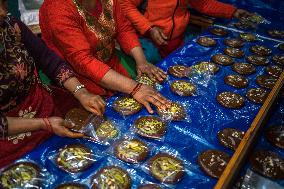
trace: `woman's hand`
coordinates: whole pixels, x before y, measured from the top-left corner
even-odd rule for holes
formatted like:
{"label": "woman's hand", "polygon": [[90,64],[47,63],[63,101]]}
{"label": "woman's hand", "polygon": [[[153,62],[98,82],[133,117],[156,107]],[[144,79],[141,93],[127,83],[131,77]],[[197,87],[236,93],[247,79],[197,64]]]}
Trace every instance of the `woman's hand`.
{"label": "woman's hand", "polygon": [[233,15],[234,17],[238,19],[250,17],[249,16],[253,14],[243,9],[237,9]]}
{"label": "woman's hand", "polygon": [[151,87],[146,85],[142,85],[142,86],[138,91],[136,94],[134,94],[133,98],[137,100],[137,101],[145,106],[149,113],[153,114],[154,112],[150,105],[150,103],[154,105],[158,108],[163,109],[167,109],[170,105],[170,101],[169,103],[165,97],[164,97],[159,93]]}
{"label": "woman's hand", "polygon": [[149,78],[153,81],[163,82],[167,76],[167,74],[161,69],[151,64],[146,62],[146,63],[141,64],[137,64],[137,71],[138,77],[142,77],[141,76],[143,73],[148,75]]}
{"label": "woman's hand", "polygon": [[[85,109],[97,115],[103,115],[105,110],[105,103],[103,99],[100,96],[92,94],[85,88],[80,88],[80,90],[77,90],[76,89],[76,87],[82,85],[75,76],[65,81],[64,84],[63,84],[66,89],[73,93],[75,97],[77,98]],[[76,91],[75,94],[74,93],[74,91],[75,89]]]}
{"label": "woman's hand", "polygon": [[[62,137],[76,138],[80,138],[84,137],[84,134],[70,131],[69,128],[70,130],[73,126],[72,125],[61,118],[59,117],[52,117],[48,118],[48,119],[54,133],[55,134]],[[44,129],[47,130],[47,128],[45,125]]]}
{"label": "woman's hand", "polygon": [[152,40],[158,45],[166,45],[168,44],[166,40],[167,40],[167,38],[165,34],[164,33],[161,28],[155,26],[149,30],[149,33]]}
{"label": "woman's hand", "polygon": [[104,114],[105,110],[105,102],[99,95],[95,95],[91,93],[90,93],[85,89],[80,89],[75,95],[75,96],[80,102],[85,109],[97,115],[103,116],[102,115]]}

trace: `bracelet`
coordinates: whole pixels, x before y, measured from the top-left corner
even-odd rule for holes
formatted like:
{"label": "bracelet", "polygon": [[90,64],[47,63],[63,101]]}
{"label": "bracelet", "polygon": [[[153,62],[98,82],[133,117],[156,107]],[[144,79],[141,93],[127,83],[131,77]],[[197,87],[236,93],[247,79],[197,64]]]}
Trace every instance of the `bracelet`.
{"label": "bracelet", "polygon": [[45,124],[46,129],[50,132],[53,133],[53,131],[52,127],[48,118],[43,118],[43,120]]}
{"label": "bracelet", "polygon": [[74,91],[73,90],[73,95],[74,95],[80,90],[84,88],[85,88],[85,86],[81,84],[82,85],[77,85]]}
{"label": "bracelet", "polygon": [[134,87],[134,88],[130,94],[132,96],[133,96],[139,91],[143,84],[139,83]]}

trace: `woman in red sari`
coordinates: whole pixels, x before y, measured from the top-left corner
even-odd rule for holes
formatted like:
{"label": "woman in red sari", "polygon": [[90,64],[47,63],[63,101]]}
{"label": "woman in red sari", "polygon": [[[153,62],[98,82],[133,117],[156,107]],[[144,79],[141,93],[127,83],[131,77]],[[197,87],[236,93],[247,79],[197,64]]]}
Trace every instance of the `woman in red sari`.
{"label": "woman in red sari", "polygon": [[[113,95],[113,91],[117,91],[129,94],[137,87],[138,83],[130,78],[114,53],[115,45],[115,39],[124,51],[135,59],[138,75],[144,73],[154,80],[161,81],[165,79],[166,75],[162,70],[147,62],[135,31],[129,22],[122,13],[118,0],[45,0],[40,10],[40,25],[42,32],[42,36],[47,45],[62,57],[70,63],[78,75],[78,79],[86,86],[88,90],[96,94],[107,96]],[[165,98],[152,88],[143,84],[133,97],[147,108],[150,113],[154,113],[149,104],[149,102],[161,108],[166,108],[168,103]]]}
{"label": "woman in red sari", "polygon": [[[88,92],[80,82],[76,79],[75,75],[69,66],[53,52],[45,46],[45,44],[38,38],[21,22],[11,17],[7,17],[7,4],[6,0],[0,0],[0,150],[0,168],[10,163],[31,150],[54,133],[60,136],[73,138],[82,137],[82,134],[72,132],[68,129],[69,125],[61,118],[69,109],[78,106],[77,99],[84,108],[93,113],[103,115],[105,104],[101,97]],[[72,94],[60,88],[44,86],[40,83],[37,73],[37,69],[41,69],[52,79],[61,86],[72,92]]]}

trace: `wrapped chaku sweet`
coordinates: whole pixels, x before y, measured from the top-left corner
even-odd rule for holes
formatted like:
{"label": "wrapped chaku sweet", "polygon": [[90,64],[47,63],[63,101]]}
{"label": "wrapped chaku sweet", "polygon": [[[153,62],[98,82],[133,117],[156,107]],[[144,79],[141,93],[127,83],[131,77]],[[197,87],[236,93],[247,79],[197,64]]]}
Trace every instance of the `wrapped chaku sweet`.
{"label": "wrapped chaku sweet", "polygon": [[113,109],[117,111],[119,113],[125,116],[130,115],[136,114],[137,113],[143,108],[142,105],[133,98],[129,97],[121,97],[117,99],[116,99],[113,104]]}
{"label": "wrapped chaku sweet", "polygon": [[63,146],[65,147],[59,149],[55,158],[55,162],[59,168],[70,173],[75,173],[82,172],[89,168],[94,162],[95,161],[92,152],[89,148],[84,145],[80,144],[70,144],[70,145]]}
{"label": "wrapped chaku sweet", "polygon": [[165,153],[159,153],[151,158],[148,162],[148,166],[149,172],[153,177],[161,182],[168,184],[174,184],[180,181],[184,175],[185,174],[185,170],[183,162],[179,159],[169,154]]}
{"label": "wrapped chaku sweet", "polygon": [[92,178],[92,184],[93,182],[92,189],[130,189],[131,187],[132,181],[130,176],[128,172],[122,168],[118,166],[108,166],[101,168]]}
{"label": "wrapped chaku sweet", "polygon": [[155,139],[160,139],[165,135],[166,131],[166,124],[164,121],[157,117],[153,116],[143,116],[135,120],[134,126],[135,128],[135,133],[143,137]]}
{"label": "wrapped chaku sweet", "polygon": [[149,152],[149,148],[148,148],[147,144],[142,141],[138,139],[132,138],[134,139],[123,139],[117,142],[114,146],[114,152],[113,152],[116,157],[121,160],[128,163],[137,163],[142,161],[145,160]]}
{"label": "wrapped chaku sweet", "polygon": [[40,167],[36,164],[31,162],[19,162],[11,165],[4,169],[0,174],[0,188],[6,189],[15,188],[40,188],[42,187],[42,183],[41,183],[43,178],[40,176],[41,171]]}
{"label": "wrapped chaku sweet", "polygon": [[207,47],[211,47],[215,46],[217,42],[216,41],[215,39],[208,37],[200,37],[197,39],[197,43],[200,45]]}

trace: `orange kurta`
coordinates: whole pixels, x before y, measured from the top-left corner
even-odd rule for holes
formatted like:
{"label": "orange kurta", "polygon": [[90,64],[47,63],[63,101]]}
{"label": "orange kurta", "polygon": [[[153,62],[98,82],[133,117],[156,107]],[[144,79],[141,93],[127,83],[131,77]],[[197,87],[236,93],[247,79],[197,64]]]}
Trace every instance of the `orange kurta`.
{"label": "orange kurta", "polygon": [[187,9],[188,5],[200,12],[208,15],[216,17],[231,18],[233,14],[236,9],[234,6],[216,1],[217,0],[167,0],[163,1],[157,0],[148,0],[145,10],[145,13],[141,14],[137,8],[144,0],[120,0],[120,3],[124,12],[128,18],[139,32],[143,35],[148,31],[151,27],[156,26],[160,27],[164,32],[167,37],[171,40],[183,35],[189,21],[190,15],[189,11]]}
{"label": "orange kurta", "polygon": [[87,88],[90,92],[101,95],[109,95],[112,93],[106,90],[99,85],[100,82],[106,73],[111,69],[128,76],[126,71],[119,62],[114,53],[115,43],[115,39],[118,42],[123,50],[128,53],[135,47],[140,46],[137,36],[133,28],[122,12],[119,4],[117,0],[110,0],[102,1],[100,13],[93,11],[96,13],[91,13],[82,8],[80,0],[45,0],[40,10],[40,25],[42,32],[42,37],[48,46],[71,64],[74,69],[78,74],[78,78]]}

